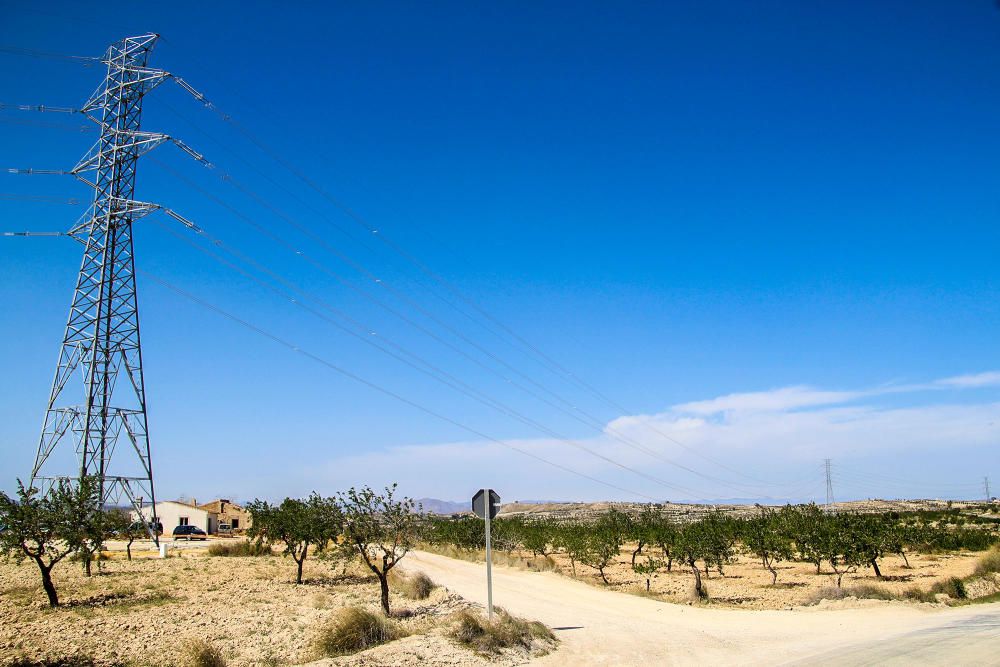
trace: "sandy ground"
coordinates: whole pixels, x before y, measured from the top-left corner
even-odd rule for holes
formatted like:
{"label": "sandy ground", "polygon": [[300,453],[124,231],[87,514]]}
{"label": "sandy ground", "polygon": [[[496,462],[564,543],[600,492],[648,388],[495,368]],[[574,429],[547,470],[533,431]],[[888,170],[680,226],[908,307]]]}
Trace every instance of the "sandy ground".
{"label": "sandy ground", "polygon": [[[117,557],[105,563],[102,574],[84,578],[79,563],[62,563],[53,572],[64,607],[48,609],[35,564],[0,563],[0,666],[24,656],[33,659],[91,656],[100,664],[168,665],[185,663],[180,648],[194,639],[204,639],[222,651],[231,667],[246,665],[284,665],[308,663],[317,658],[310,645],[318,629],[342,607],[354,605],[377,609],[378,580],[356,568],[344,576],[331,564],[307,560],[304,585],[294,584],[294,564],[289,558],[214,558],[205,556],[202,548],[184,546],[166,560],[144,558],[128,561]],[[398,665],[471,666],[524,663],[529,654],[514,651],[491,663],[446,637],[452,613],[474,605],[439,587],[427,600],[416,601],[392,594],[393,610],[408,614],[398,621],[414,635],[354,656],[319,660],[316,665]]]}
{"label": "sandy ground", "polygon": [[[838,664],[871,664],[894,663],[898,657],[894,651],[909,655],[907,664],[1000,664],[1000,605],[979,605],[956,609],[925,605],[849,600],[790,610],[747,611],[672,604],[595,587],[554,573],[494,567],[494,601],[515,614],[540,620],[553,628],[562,642],[557,652],[531,662],[538,665],[583,665],[740,664],[825,663],[837,656],[850,656]],[[485,603],[485,566],[426,553],[416,553],[409,556],[404,566],[421,570],[466,599]],[[937,633],[937,640],[957,642],[945,656],[922,655],[915,643],[929,633]],[[877,648],[884,652],[869,659]]]}
{"label": "sandy ground", "polygon": [[[756,559],[742,555],[722,568],[726,576],[720,576],[714,568],[703,580],[714,603],[749,609],[782,609],[811,602],[821,590],[837,585],[828,564],[824,564],[818,576],[813,563],[783,562],[777,565],[778,576],[777,585],[772,585],[772,576]],[[985,552],[964,552],[938,555],[908,554],[909,568],[899,556],[892,555],[880,560],[880,567],[885,579],[878,579],[871,569],[864,568],[843,578],[842,586],[875,585],[899,594],[914,586],[926,590],[937,581],[951,577],[966,577],[972,573],[977,561]],[[690,569],[675,563],[671,572],[661,571],[650,578],[650,591],[666,601],[685,602],[690,598],[694,579]],[[645,590],[645,576],[637,575],[631,568],[631,547],[627,544],[621,555],[606,571],[612,590],[631,591]],[[596,569],[576,563],[577,577],[595,585],[604,586]],[[563,553],[550,556],[565,575],[573,573],[569,560]],[[644,562],[644,557],[639,555],[637,562]]]}

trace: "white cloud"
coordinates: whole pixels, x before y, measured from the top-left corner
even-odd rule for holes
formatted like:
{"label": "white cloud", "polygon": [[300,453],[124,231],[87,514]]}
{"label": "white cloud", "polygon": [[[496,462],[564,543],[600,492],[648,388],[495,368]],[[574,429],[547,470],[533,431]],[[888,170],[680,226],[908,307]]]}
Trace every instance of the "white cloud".
{"label": "white cloud", "polygon": [[[844,494],[940,495],[957,478],[964,484],[1000,465],[1000,401],[984,401],[907,405],[905,395],[1000,385],[1000,371],[941,379],[925,384],[900,385],[848,391],[828,391],[805,386],[786,387],[768,391],[729,394],[712,399],[682,403],[657,414],[617,417],[600,433],[585,435],[577,442],[640,472],[641,476],[623,471],[561,441],[549,439],[511,441],[512,445],[594,477],[659,498],[677,499],[762,496],[800,498],[823,492],[818,465],[823,458],[833,457],[843,474]],[[365,477],[372,485],[398,480],[407,493],[456,499],[485,484],[504,489],[507,497],[586,499],[630,497],[623,493],[554,468],[490,442],[463,442],[399,447],[337,459],[314,474],[340,486]],[[895,480],[889,489],[866,489],[860,475],[856,480],[847,472],[863,463],[864,469]],[[941,489],[917,485],[904,489],[906,479],[940,480]],[[870,399],[888,394],[897,395],[891,407],[876,405]],[[702,473],[712,479],[692,474],[665,462],[664,458]],[[779,480],[780,484],[761,484],[733,471],[768,480]],[[641,475],[652,476],[684,489],[660,486]],[[653,450],[658,456],[646,455],[639,448]]]}
{"label": "white cloud", "polygon": [[807,386],[793,386],[767,391],[731,394],[712,399],[681,404],[673,407],[672,412],[700,415],[709,415],[726,412],[770,412],[822,405],[844,403],[867,395],[863,392],[827,391],[817,390]]}
{"label": "white cloud", "polygon": [[1000,385],[1000,371],[992,371],[958,376],[938,380],[935,384],[942,386],[958,388],[971,388],[997,386]]}

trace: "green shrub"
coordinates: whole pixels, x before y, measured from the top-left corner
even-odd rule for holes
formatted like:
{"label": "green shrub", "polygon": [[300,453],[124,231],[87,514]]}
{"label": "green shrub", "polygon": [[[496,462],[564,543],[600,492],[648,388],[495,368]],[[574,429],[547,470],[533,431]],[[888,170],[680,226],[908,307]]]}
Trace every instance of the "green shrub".
{"label": "green shrub", "polygon": [[215,543],[208,547],[208,555],[216,557],[248,557],[273,556],[273,551],[271,546],[256,542],[246,541],[239,541],[231,543]]}
{"label": "green shrub", "polygon": [[403,637],[406,633],[393,622],[381,615],[356,607],[349,607],[343,609],[325,625],[321,627],[313,642],[314,648],[323,657],[334,657],[351,654]]}
{"label": "green shrub", "polygon": [[189,644],[185,652],[185,659],[183,663],[186,667],[225,667],[227,663],[225,658],[221,651],[204,640],[196,640]]}
{"label": "green shrub", "polygon": [[952,577],[946,580],[937,582],[931,586],[930,591],[931,594],[945,593],[954,599],[958,600],[967,598],[967,593],[963,581],[956,577]]}
{"label": "green shrub", "polygon": [[994,550],[980,558],[974,570],[974,575],[978,576],[982,576],[993,573],[1000,573],[1000,550]]}
{"label": "green shrub", "polygon": [[491,624],[482,614],[465,609],[457,614],[456,625],[450,634],[458,643],[480,653],[491,654],[510,648],[520,647],[530,650],[537,639],[545,643],[552,643],[556,641],[553,633],[542,623],[535,621],[528,621],[511,616],[504,610],[496,607],[495,612],[496,620]]}

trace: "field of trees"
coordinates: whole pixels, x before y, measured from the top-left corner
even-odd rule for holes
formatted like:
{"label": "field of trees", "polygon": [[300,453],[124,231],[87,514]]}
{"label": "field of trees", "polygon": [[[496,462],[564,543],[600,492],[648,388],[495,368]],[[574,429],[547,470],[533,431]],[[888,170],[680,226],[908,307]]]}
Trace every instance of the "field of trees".
{"label": "field of trees", "polygon": [[15,499],[0,492],[0,497],[0,613],[0,665],[192,665],[297,664],[357,654],[363,665],[363,656],[380,651],[373,664],[423,664],[438,659],[449,665],[512,664],[552,649],[556,639],[545,626],[500,612],[490,624],[478,607],[442,589],[420,572],[399,573],[395,567],[420,541],[428,523],[412,499],[397,496],[395,485],[380,492],[364,486],[327,498],[315,493],[304,499],[287,498],[276,504],[256,500],[248,505],[254,520],[247,539],[222,540],[198,549],[178,550],[168,558],[133,559],[131,544],[144,537],[145,525],[135,523],[125,510],[100,508],[97,480],[88,476],[75,483],[60,482],[44,494],[21,486]]}
{"label": "field of trees", "polygon": [[[807,564],[837,588],[843,587],[845,576],[863,572],[878,582],[906,582],[914,578],[911,558],[939,561],[951,554],[985,551],[1000,542],[1000,507],[986,505],[970,510],[946,509],[929,511],[865,513],[829,513],[814,504],[776,508],[759,506],[741,516],[714,511],[689,522],[676,521],[676,514],[650,504],[633,513],[613,508],[581,519],[521,516],[499,517],[493,524],[493,546],[498,552],[517,555],[543,569],[568,561],[569,573],[575,576],[588,569],[605,585],[640,582],[650,591],[650,582],[659,575],[687,572],[694,595],[706,599],[705,577],[726,577],[729,565],[754,566],[766,575],[769,586],[798,585],[780,580],[791,564]],[[457,552],[477,553],[484,545],[482,522],[472,517],[432,519],[424,538],[438,549],[447,548]],[[949,593],[953,599],[963,597],[961,583],[948,580],[926,588],[910,585],[900,597],[921,601],[934,601],[939,593]],[[890,558],[908,573],[888,576],[885,571],[885,559]],[[844,594],[835,590],[826,594],[836,597]]]}

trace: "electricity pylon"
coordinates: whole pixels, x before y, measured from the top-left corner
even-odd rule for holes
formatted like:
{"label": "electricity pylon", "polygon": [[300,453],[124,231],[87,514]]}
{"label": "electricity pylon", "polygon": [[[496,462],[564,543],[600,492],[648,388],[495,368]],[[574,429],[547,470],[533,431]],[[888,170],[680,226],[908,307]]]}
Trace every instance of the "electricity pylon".
{"label": "electricity pylon", "polygon": [[832,474],[832,461],[828,457],[824,462],[826,482],[826,509],[828,513],[833,510],[834,497],[833,493]]}
{"label": "electricity pylon", "polygon": [[[81,111],[100,127],[100,138],[70,173],[95,189],[92,207],[68,233],[85,246],[31,477],[31,485],[44,490],[56,481],[91,475],[99,479],[102,505],[127,503],[139,511],[147,501],[152,508],[152,525],[156,525],[153,471],[150,449],[136,291],[132,222],[162,207],[133,199],[138,157],[171,137],[139,130],[143,96],[169,76],[167,72],[147,67],[148,57],[159,35],[148,34],[125,39],[110,46],[102,60],[107,66],[106,78]],[[113,457],[120,441],[128,444]],[[93,181],[83,175],[94,171]]]}

